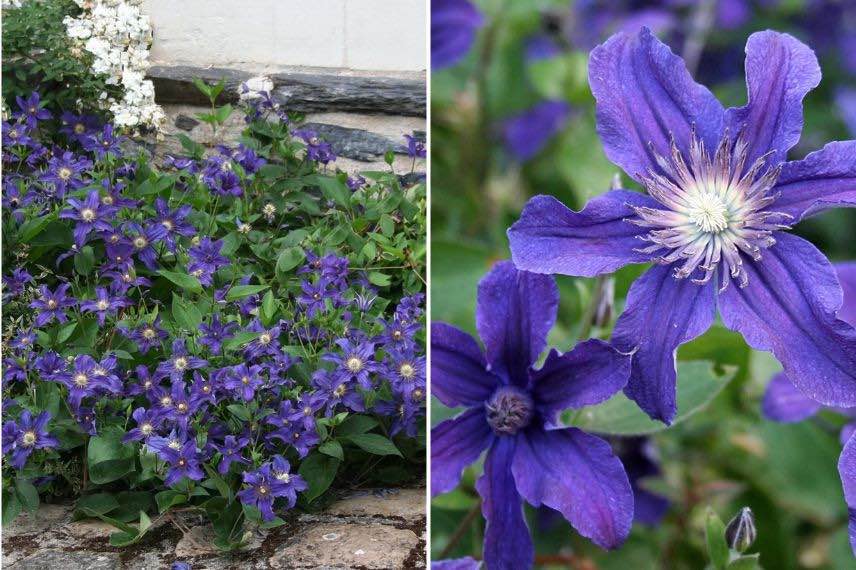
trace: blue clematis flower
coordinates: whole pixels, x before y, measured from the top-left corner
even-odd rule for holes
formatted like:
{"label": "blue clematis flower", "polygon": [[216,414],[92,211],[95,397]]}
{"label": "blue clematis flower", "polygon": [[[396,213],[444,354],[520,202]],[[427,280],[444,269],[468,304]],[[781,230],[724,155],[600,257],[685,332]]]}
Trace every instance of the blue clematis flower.
{"label": "blue clematis flower", "polygon": [[466,406],[467,411],[434,427],[431,436],[431,486],[433,494],[448,492],[458,484],[463,469],[487,449],[483,475],[475,485],[483,500],[482,511],[487,521],[483,557],[489,569],[519,569],[532,567],[534,556],[532,541],[523,514],[522,501],[556,509],[582,534],[603,548],[615,548],[627,538],[633,519],[633,494],[625,469],[606,441],[575,428],[557,427],[556,414],[568,408],[578,408],[604,401],[626,385],[632,359],[601,340],[588,340],[563,355],[552,349],[540,370],[533,366],[546,346],[547,335],[556,320],[559,292],[551,277],[516,270],[508,261],[498,263],[479,284],[477,304],[477,327],[485,346],[484,354],[473,337],[448,324],[436,323],[432,326],[432,394],[449,407]]}
{"label": "blue clematis flower", "polygon": [[608,157],[647,189],[647,195],[618,189],[592,199],[581,212],[573,212],[550,196],[533,197],[508,233],[514,262],[522,270],[589,277],[612,272],[629,263],[657,262],[630,287],[625,311],[616,324],[612,343],[624,353],[636,349],[631,377],[624,392],[652,417],[669,424],[676,416],[674,355],[678,346],[704,333],[711,325],[718,309],[726,326],[741,333],[751,347],[772,352],[801,391],[824,405],[856,406],[856,329],[836,317],[843,296],[832,266],[812,244],[783,230],[806,217],[836,206],[856,206],[856,141],[834,142],[798,161],[786,162],[786,152],[797,143],[802,126],[802,98],[819,83],[821,74],[814,52],[790,35],[768,31],[753,34],[746,45],[747,105],[725,110],[708,89],[693,82],[682,60],[644,28],[636,34],[617,34],[591,52],[590,83],[597,102],[597,127]]}
{"label": "blue clematis flower", "polygon": [[452,66],[466,56],[475,40],[477,31],[484,23],[483,16],[469,0],[431,0],[431,52],[432,68],[440,69]]}

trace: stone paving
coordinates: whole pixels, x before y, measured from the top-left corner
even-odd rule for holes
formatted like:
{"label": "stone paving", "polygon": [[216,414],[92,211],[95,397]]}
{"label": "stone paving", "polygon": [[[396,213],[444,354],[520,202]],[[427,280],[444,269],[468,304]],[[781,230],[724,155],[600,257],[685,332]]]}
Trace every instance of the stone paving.
{"label": "stone paving", "polygon": [[365,490],[342,496],[319,514],[293,514],[283,526],[269,530],[254,529],[245,549],[234,553],[221,553],[212,543],[213,531],[200,516],[192,512],[176,513],[174,521],[167,517],[153,518],[153,527],[139,543],[120,549],[108,545],[109,535],[117,529],[105,523],[91,520],[72,521],[73,505],[44,505],[33,515],[24,512],[11,524],[2,529],[2,568],[12,570],[44,570],[51,567],[66,570],[143,570],[168,569],[174,560],[188,562],[194,570],[258,569],[320,569],[347,568],[371,570],[425,568],[425,488]]}

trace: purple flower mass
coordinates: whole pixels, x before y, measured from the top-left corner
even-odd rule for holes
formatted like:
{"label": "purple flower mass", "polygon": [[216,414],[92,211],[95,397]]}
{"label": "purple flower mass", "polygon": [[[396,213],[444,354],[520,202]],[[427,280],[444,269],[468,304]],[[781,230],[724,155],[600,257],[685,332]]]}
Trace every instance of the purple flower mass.
{"label": "purple flower mass", "polygon": [[752,34],[746,45],[747,106],[725,109],[708,90],[693,81],[682,60],[644,28],[636,34],[617,34],[591,52],[589,81],[597,102],[597,127],[608,157],[648,191],[644,194],[617,189],[591,200],[581,212],[572,211],[550,196],[533,197],[508,233],[514,262],[521,270],[589,277],[609,273],[631,263],[656,262],[630,287],[625,310],[614,328],[613,344],[625,353],[635,350],[632,371],[625,393],[653,418],[669,423],[675,418],[675,349],[708,330],[718,309],[726,326],[741,333],[753,349],[772,351],[801,392],[826,405],[856,406],[856,330],[836,316],[842,301],[841,289],[831,264],[811,243],[784,231],[799,220],[833,207],[856,205],[856,141],[832,142],[802,160],[786,162],[787,151],[797,143],[802,127],[802,98],[820,82],[821,73],[813,51],[789,35],[768,31]]}
{"label": "purple flower mass", "polygon": [[451,66],[466,56],[475,40],[476,34],[483,23],[483,17],[476,7],[468,0],[431,0],[431,64],[433,69],[439,69]]}
{"label": "purple flower mass", "polygon": [[476,326],[485,346],[484,354],[473,337],[445,323],[432,324],[432,393],[449,407],[467,406],[467,411],[431,430],[431,494],[448,492],[458,484],[463,469],[487,450],[483,474],[475,486],[483,500],[482,511],[487,521],[483,558],[489,568],[516,569],[532,567],[535,550],[523,515],[522,501],[560,511],[578,532],[604,548],[617,548],[629,534],[633,518],[633,494],[625,469],[606,441],[575,428],[561,428],[556,417],[564,409],[585,407],[606,400],[625,385],[629,376],[631,357],[596,339],[583,342],[564,355],[552,349],[540,370],[533,366],[547,345],[547,335],[555,321],[558,308],[558,289],[551,277],[517,270],[508,261],[497,264],[478,286]]}

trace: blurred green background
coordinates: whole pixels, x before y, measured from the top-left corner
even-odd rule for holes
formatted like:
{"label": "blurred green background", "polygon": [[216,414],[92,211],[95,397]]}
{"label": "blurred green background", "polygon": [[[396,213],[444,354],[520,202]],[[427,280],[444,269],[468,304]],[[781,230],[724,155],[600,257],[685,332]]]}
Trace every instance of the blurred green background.
{"label": "blurred green background", "polygon": [[[769,28],[792,33],[817,49],[823,72],[822,85],[806,97],[804,136],[789,157],[795,160],[831,141],[853,139],[838,105],[842,88],[856,88],[833,36],[845,19],[818,10],[850,10],[854,0],[834,2],[756,0],[741,2],[746,17],[739,22],[723,22],[716,3],[675,0],[660,2],[577,2],[546,0],[477,0],[485,21],[469,54],[454,67],[432,71],[431,178],[432,206],[431,317],[473,333],[476,283],[495,261],[509,257],[505,232],[530,196],[550,193],[577,210],[590,198],[606,191],[618,169],[605,158],[594,126],[594,102],[587,84],[587,56],[593,44],[643,15],[663,16],[669,24],[655,30],[677,53],[687,56],[696,78],[714,91],[726,106],[744,104],[743,47],[750,32]],[[709,505],[726,521],[744,505],[755,511],[759,538],[750,552],[759,552],[764,569],[856,568],[847,540],[847,512],[836,467],[839,451],[838,430],[845,420],[830,411],[801,424],[783,425],[763,420],[759,408],[766,383],[781,368],[770,355],[749,350],[739,336],[717,325],[702,337],[680,349],[679,360],[707,360],[715,363],[717,375],[702,410],[675,426],[653,435],[664,476],[646,480],[645,486],[671,499],[672,505],[661,524],[651,527],[636,525],[626,545],[607,554],[582,539],[563,521],[551,527],[530,509],[530,526],[535,534],[539,566],[547,568],[703,568],[707,562],[704,540],[704,512]],[[432,511],[432,554],[434,559],[481,555],[483,523],[478,516],[450,549],[448,541],[477,500],[473,483],[482,470],[480,463],[468,469],[458,490],[434,499]],[[571,105],[573,112],[535,156],[523,162],[503,145],[503,122],[545,100],[563,100]],[[813,242],[834,261],[856,259],[856,211],[838,210],[800,223],[794,231]],[[597,282],[558,276],[561,298],[558,323],[551,335],[550,344],[567,351],[585,331],[582,321]],[[611,319],[588,334],[607,339],[630,284],[646,267],[633,265],[615,275],[615,304]],[[546,38],[558,49],[548,57],[526,57],[532,43]],[[433,425],[456,412],[432,401]],[[702,385],[704,379],[683,376],[678,386]],[[623,187],[638,187],[622,174]]]}

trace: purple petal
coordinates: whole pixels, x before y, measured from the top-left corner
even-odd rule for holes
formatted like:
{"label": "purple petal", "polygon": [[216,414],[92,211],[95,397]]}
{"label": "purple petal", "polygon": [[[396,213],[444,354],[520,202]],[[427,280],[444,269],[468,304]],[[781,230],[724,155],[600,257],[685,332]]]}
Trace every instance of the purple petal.
{"label": "purple petal", "polygon": [[633,358],[631,375],[624,392],[632,399],[651,417],[668,424],[674,419],[676,412],[676,376],[675,353],[679,346],[704,333],[711,325],[715,316],[715,289],[712,282],[700,286],[687,279],[679,280],[673,277],[671,267],[659,265],[651,268],[634,282],[629,291],[624,312],[617,321],[613,334],[613,343],[622,353],[638,349]]}
{"label": "purple petal", "polygon": [[714,148],[721,137],[724,117],[723,107],[708,89],[694,82],[683,60],[672,52],[670,48],[654,37],[648,28],[643,28],[638,34],[617,34],[591,52],[589,68],[589,81],[597,103],[597,129],[609,159],[624,169],[627,174],[637,180],[650,169],[659,170],[649,144],[661,155],[668,156],[671,136],[686,157],[693,127],[707,148]]}
{"label": "purple petal", "polygon": [[841,479],[849,515],[849,529],[850,543],[855,555],[856,553],[856,437],[851,437],[843,449],[839,459],[838,466],[839,474]]}
{"label": "purple petal", "polygon": [[463,470],[469,465],[477,460],[479,456],[491,443],[493,434],[486,420],[483,408],[473,408],[454,418],[442,422],[432,429],[431,436],[431,490],[432,496],[450,491],[457,486]]}
{"label": "purple petal", "polygon": [[558,412],[568,408],[578,408],[599,403],[607,399],[626,385],[631,369],[631,357],[620,353],[611,345],[601,340],[593,339],[576,345],[570,352],[561,355],[555,349],[550,352],[542,368],[533,374],[533,395],[544,417],[551,421]]}
{"label": "purple petal", "polygon": [[518,270],[510,261],[503,261],[496,264],[478,285],[476,317],[477,328],[485,346],[488,362],[492,370],[509,382],[525,386],[528,382],[528,372],[530,365],[534,364],[546,346],[547,334],[555,322],[559,300],[557,287],[552,277]]}
{"label": "purple petal", "polygon": [[767,386],[762,403],[762,412],[766,418],[775,421],[785,423],[799,422],[816,414],[821,408],[820,404],[800,392],[783,372],[774,376]]}
{"label": "purple petal", "polygon": [[856,141],[831,142],[822,149],[812,153],[802,160],[785,163],[776,186],[781,195],[769,209],[787,213],[798,220],[830,208],[846,206],[851,207],[856,206]]}
{"label": "purple petal", "polygon": [[842,302],[842,291],[832,267],[823,255],[810,243],[796,236],[780,232],[775,235],[778,243],[765,251],[761,260],[744,264],[749,280],[747,288],[730,287],[720,295],[720,310],[724,325],[741,333],[749,345],[756,349],[771,351],[781,363],[789,379],[807,396],[823,404],[848,407],[856,405],[856,329],[835,317]]}
{"label": "purple petal", "polygon": [[431,570],[479,570],[480,566],[480,562],[470,557],[466,557],[462,558],[448,560],[432,561],[431,566]]}
{"label": "purple petal", "polygon": [[571,108],[569,104],[563,101],[550,101],[541,102],[532,108],[506,120],[503,126],[503,137],[506,149],[518,160],[524,161],[528,160],[540,152],[555,134],[563,128],[571,114]]}
{"label": "purple petal", "polygon": [[483,23],[483,18],[481,14],[473,4],[467,0],[431,0],[431,50],[432,68],[439,69],[453,65],[465,56],[470,49],[475,39],[477,31]]}
{"label": "purple petal", "polygon": [[545,505],[561,512],[578,532],[603,548],[615,548],[625,540],[631,528],[634,510],[633,494],[624,467],[607,442],[574,427],[555,430],[530,429],[519,438],[512,468],[517,487],[524,499],[534,506]]}
{"label": "purple petal", "polygon": [[727,109],[726,114],[726,125],[734,133],[742,131],[747,140],[749,150],[747,164],[751,164],[769,151],[774,151],[768,163],[777,164],[785,160],[788,150],[798,142],[803,127],[802,104],[803,97],[820,82],[821,74],[815,54],[809,47],[790,35],[768,30],[754,33],[747,40],[745,67],[748,101],[745,107]]}
{"label": "purple petal", "polygon": [[843,293],[843,304],[839,310],[838,314],[838,318],[856,327],[856,262],[835,263],[834,265]]}
{"label": "purple petal", "polygon": [[531,537],[523,515],[523,505],[512,474],[512,463],[518,438],[510,437],[499,437],[487,454],[484,467],[484,475],[476,482],[476,488],[482,499],[482,513],[487,522],[484,545],[484,560],[487,568],[494,570],[517,570],[532,567],[534,559],[534,550]]}
{"label": "purple petal", "polygon": [[447,406],[451,407],[477,405],[487,400],[498,385],[499,379],[487,371],[487,363],[478,344],[472,336],[450,325],[443,323],[433,323],[431,329],[431,393]]}
{"label": "purple petal", "polygon": [[835,99],[836,103],[839,109],[839,113],[847,126],[852,136],[856,137],[856,89],[850,88],[841,88],[836,92]]}
{"label": "purple petal", "polygon": [[626,204],[656,208],[662,208],[657,201],[643,194],[621,190],[614,190],[590,200],[581,212],[573,212],[552,196],[537,196],[529,200],[520,217],[507,231],[513,260],[517,268],[540,273],[559,274],[588,277],[612,272],[630,263],[645,263],[653,256],[635,251],[645,245],[637,238],[647,230],[624,220],[635,216],[635,212]]}

